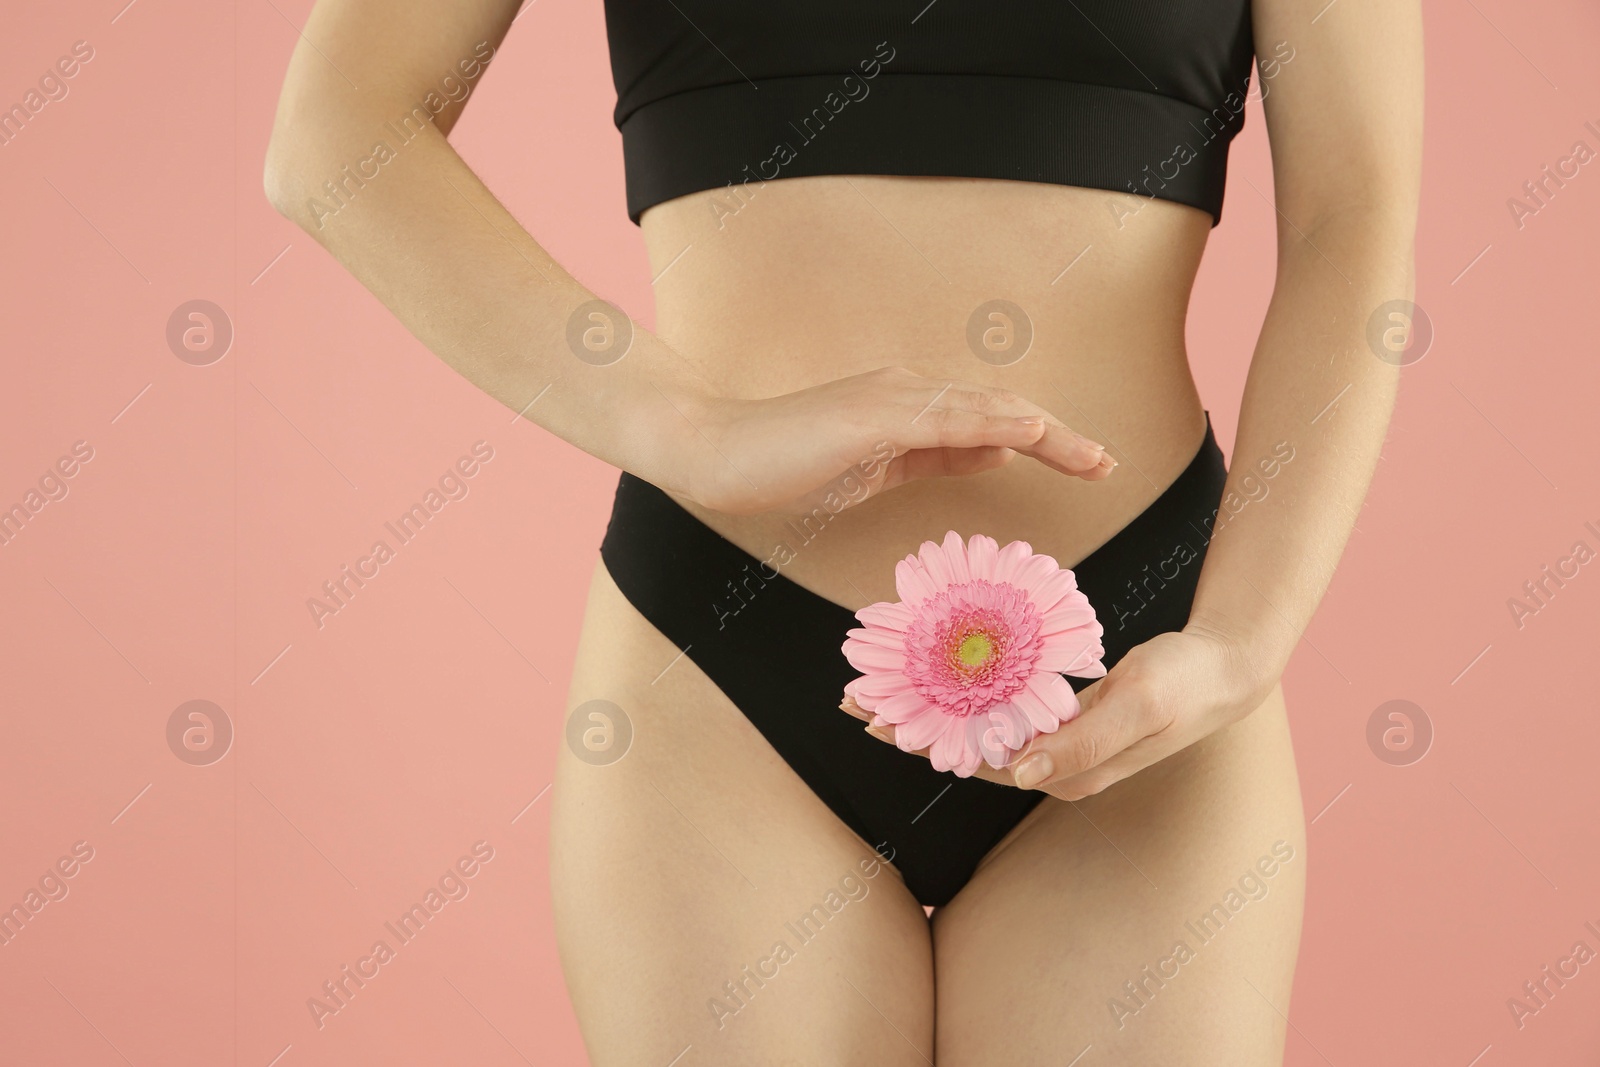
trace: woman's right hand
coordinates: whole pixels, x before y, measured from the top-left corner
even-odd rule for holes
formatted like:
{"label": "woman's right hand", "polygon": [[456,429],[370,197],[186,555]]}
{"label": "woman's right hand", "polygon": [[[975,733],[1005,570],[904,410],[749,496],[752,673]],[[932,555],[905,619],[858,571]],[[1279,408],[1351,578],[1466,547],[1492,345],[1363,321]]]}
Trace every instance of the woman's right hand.
{"label": "woman's right hand", "polygon": [[832,495],[831,510],[859,503],[873,495],[918,478],[968,475],[1004,466],[1019,452],[1070,476],[1098,481],[1116,465],[1101,445],[1074,432],[1043,409],[1007,391],[958,380],[925,377],[901,368],[884,368],[768,399],[699,398],[683,412],[708,447],[690,447],[682,453],[691,467],[676,480],[701,507],[734,515],[779,510],[804,513]]}

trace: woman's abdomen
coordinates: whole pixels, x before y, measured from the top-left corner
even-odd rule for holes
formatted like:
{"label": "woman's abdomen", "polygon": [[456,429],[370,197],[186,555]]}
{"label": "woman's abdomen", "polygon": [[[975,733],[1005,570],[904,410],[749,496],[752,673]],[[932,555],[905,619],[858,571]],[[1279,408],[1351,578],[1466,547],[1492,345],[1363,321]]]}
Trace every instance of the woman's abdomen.
{"label": "woman's abdomen", "polygon": [[743,191],[689,196],[650,209],[642,223],[657,279],[657,331],[713,389],[744,398],[777,395],[886,365],[1005,388],[1045,408],[1075,430],[1106,445],[1120,465],[1104,482],[1086,483],[1020,457],[1003,469],[975,476],[916,482],[835,514],[735,516],[699,511],[700,518],[759,560],[778,559],[787,578],[850,608],[893,596],[893,564],[926,539],[940,540],[947,530],[1027,541],[1066,564],[1080,560],[1144,509],[1187,466],[1204,434],[1204,419],[1183,344],[1187,299],[1212,220],[1196,209],[1098,191],[1006,181],[851,176],[780,180]]}

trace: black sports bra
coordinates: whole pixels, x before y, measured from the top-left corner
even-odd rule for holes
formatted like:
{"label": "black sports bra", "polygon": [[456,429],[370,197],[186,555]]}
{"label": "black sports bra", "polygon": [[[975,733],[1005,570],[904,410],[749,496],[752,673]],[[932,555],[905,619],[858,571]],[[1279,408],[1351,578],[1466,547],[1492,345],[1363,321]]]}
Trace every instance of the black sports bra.
{"label": "black sports bra", "polygon": [[1009,179],[1122,191],[1189,204],[1220,218],[1229,142],[1242,126],[1253,56],[1249,0],[604,0],[617,102],[614,119],[623,136],[629,216],[635,221],[653,204],[690,193],[733,186],[719,201],[731,214],[762,180],[831,174],[923,175]]}

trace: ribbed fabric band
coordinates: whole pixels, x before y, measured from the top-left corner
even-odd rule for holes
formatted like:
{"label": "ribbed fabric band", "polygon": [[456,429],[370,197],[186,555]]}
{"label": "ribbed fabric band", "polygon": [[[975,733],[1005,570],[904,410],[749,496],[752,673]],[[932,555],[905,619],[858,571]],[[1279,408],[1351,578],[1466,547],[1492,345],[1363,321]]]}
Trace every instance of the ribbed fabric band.
{"label": "ribbed fabric band", "polygon": [[674,94],[636,109],[622,124],[629,217],[637,223],[646,207],[691,193],[787,177],[839,174],[920,175],[1018,180],[1104,189],[1179,202],[1204,210],[1220,221],[1229,143],[1244,118],[1222,106],[1213,113],[1166,95],[1047,79],[991,75],[886,73],[870,81],[851,79],[857,98],[846,96],[844,73],[735,82]]}

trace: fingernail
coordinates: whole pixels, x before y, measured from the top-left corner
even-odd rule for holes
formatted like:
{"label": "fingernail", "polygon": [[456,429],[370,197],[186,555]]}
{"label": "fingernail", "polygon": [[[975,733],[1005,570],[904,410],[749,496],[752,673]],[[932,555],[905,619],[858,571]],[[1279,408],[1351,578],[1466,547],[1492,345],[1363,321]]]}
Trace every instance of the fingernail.
{"label": "fingernail", "polygon": [[1054,771],[1053,762],[1048,753],[1041,752],[1028,757],[1014,767],[1013,772],[1015,785],[1019,788],[1030,789],[1049,778]]}
{"label": "fingernail", "polygon": [[894,738],[883,728],[869,725],[865,728],[865,732],[879,740],[892,743]]}

